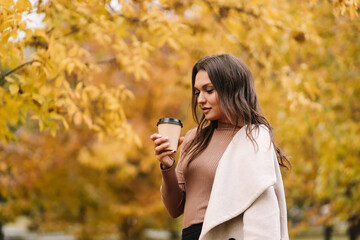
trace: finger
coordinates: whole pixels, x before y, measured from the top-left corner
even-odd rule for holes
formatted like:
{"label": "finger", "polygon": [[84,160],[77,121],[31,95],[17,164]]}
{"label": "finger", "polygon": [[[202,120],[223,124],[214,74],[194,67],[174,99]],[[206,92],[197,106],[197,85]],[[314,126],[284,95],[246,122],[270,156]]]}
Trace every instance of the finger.
{"label": "finger", "polygon": [[164,158],[173,158],[173,159],[170,160],[173,161],[174,158],[174,155],[175,151],[171,150],[167,151],[164,151],[158,155],[158,157],[161,162],[164,161]]}
{"label": "finger", "polygon": [[162,137],[160,134],[156,133],[155,133],[151,135],[150,138],[150,139],[154,141],[155,140]]}
{"label": "finger", "polygon": [[168,147],[169,147],[170,143],[168,142],[164,143],[160,145],[158,145],[154,148],[155,150],[155,154],[159,155],[161,153]]}
{"label": "finger", "polygon": [[154,142],[156,146],[161,145],[159,144],[165,143],[169,141],[168,137],[162,137],[157,139],[154,141]]}

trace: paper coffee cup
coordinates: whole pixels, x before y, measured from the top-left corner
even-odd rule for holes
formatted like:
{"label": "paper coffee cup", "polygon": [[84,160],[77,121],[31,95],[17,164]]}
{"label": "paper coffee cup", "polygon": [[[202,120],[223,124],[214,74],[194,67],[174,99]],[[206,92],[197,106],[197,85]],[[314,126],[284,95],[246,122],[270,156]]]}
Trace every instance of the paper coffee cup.
{"label": "paper coffee cup", "polygon": [[164,150],[169,151],[177,151],[178,145],[178,141],[180,137],[181,129],[183,126],[180,120],[175,118],[162,118],[157,122],[158,130],[159,134],[163,136],[164,137],[168,137],[169,139],[169,143],[170,143],[169,147]]}

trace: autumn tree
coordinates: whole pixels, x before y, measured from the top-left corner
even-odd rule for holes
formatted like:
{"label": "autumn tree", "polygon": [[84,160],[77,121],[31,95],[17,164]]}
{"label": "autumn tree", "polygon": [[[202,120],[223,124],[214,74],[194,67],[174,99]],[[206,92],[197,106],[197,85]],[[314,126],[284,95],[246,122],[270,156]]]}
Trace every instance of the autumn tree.
{"label": "autumn tree", "polygon": [[[193,65],[199,58],[214,53],[229,52],[239,57],[250,66],[255,76],[257,89],[264,111],[275,128],[277,140],[293,162],[293,169],[284,175],[289,210],[297,206],[303,210],[302,224],[294,225],[292,229],[297,230],[309,225],[308,218],[320,215],[319,208],[325,203],[330,203],[331,212],[319,219],[315,224],[346,218],[360,210],[358,193],[359,125],[359,51],[358,1],[271,1],[211,1],[207,0],[185,1],[94,1],[66,0],[36,1],[33,5],[27,0],[1,0],[0,5],[1,10],[0,39],[0,137],[1,143],[0,174],[0,223],[10,220],[18,214],[27,214],[39,228],[53,230],[57,227],[71,231],[85,239],[95,235],[119,231],[120,238],[140,239],[144,227],[163,227],[176,229],[176,222],[168,223],[159,195],[160,174],[148,136],[156,130],[155,123],[163,115],[179,117],[185,122],[184,132],[193,126],[190,111],[190,72]],[[21,16],[28,13],[43,14],[45,28],[29,29]],[[77,222],[82,227],[70,228]]]}

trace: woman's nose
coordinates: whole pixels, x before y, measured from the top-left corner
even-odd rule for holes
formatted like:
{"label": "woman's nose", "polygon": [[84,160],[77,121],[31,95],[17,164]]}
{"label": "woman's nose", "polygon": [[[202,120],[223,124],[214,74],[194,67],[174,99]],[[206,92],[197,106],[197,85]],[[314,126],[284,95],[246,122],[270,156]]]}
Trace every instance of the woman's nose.
{"label": "woman's nose", "polygon": [[206,102],[206,100],[203,94],[203,93],[200,92],[197,99],[198,103],[198,104],[202,104]]}

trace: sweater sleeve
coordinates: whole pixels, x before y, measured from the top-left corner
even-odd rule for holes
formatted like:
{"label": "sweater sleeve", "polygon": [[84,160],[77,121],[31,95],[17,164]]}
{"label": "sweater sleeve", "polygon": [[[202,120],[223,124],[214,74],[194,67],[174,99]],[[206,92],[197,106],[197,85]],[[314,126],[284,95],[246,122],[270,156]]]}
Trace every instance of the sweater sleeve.
{"label": "sweater sleeve", "polygon": [[[186,161],[184,152],[184,148],[182,148],[180,153],[178,165],[173,164],[170,168],[162,170],[162,184],[160,190],[163,202],[165,206],[171,217],[175,218],[183,214],[184,211],[186,190],[185,189],[185,180],[183,172],[183,166],[185,166],[184,162]],[[188,143],[194,133],[194,130],[187,131],[183,144],[184,147]]]}
{"label": "sweater sleeve", "polygon": [[175,218],[179,216],[183,213],[184,209],[185,199],[185,192],[180,188],[177,177],[175,171],[175,163],[173,166],[167,169],[163,170],[162,171],[162,184],[160,189],[162,198],[162,200],[167,210],[171,217]]}

